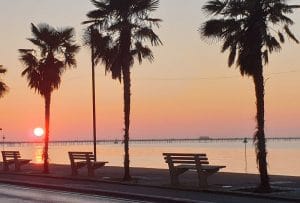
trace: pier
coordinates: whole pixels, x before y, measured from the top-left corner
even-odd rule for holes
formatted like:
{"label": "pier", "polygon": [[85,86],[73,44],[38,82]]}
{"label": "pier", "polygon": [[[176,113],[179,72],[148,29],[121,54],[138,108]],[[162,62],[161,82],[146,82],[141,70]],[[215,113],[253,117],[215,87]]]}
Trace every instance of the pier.
{"label": "pier", "polygon": [[[232,142],[239,142],[243,143],[245,139],[245,138],[217,138],[201,137],[199,138],[180,138],[158,139],[131,139],[130,142],[132,144],[170,144],[179,143],[177,144],[184,143],[209,143]],[[51,146],[55,146],[76,145],[92,145],[94,141],[90,140],[55,140],[49,142],[50,147]],[[8,147],[23,146],[41,144],[43,144],[43,142],[30,141],[8,141],[0,143],[0,147],[4,145]],[[267,142],[289,142],[300,141],[300,137],[275,137],[271,138],[266,138]],[[108,144],[122,144],[124,140],[118,139],[108,139],[106,140],[97,140],[97,145]],[[248,142],[251,143],[253,142],[253,138],[246,138]]]}

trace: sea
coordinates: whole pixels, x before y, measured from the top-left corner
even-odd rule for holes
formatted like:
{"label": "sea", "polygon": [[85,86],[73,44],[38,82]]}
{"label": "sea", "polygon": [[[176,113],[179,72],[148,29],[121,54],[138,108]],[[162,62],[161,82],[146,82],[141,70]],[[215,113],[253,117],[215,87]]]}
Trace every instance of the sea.
{"label": "sea", "polygon": [[[210,164],[215,165],[224,165],[227,167],[221,170],[225,172],[250,173],[258,173],[254,146],[252,142],[245,143],[241,141],[233,141],[213,142],[209,141],[199,142],[143,142],[130,144],[130,166],[134,167],[155,168],[168,168],[163,158],[162,153],[166,152],[195,153],[206,153],[208,157]],[[272,140],[267,142],[267,149],[268,169],[270,174],[277,175],[300,176],[300,140]],[[74,142],[66,144],[50,144],[49,151],[50,163],[61,164],[69,164],[68,151],[93,151],[93,145],[89,143],[81,144]],[[121,142],[115,143],[97,143],[97,160],[102,161],[108,161],[110,166],[123,166],[124,146]],[[31,158],[33,163],[42,163],[43,143],[36,144],[10,145],[4,146],[4,150],[16,150],[20,151],[22,158]]]}

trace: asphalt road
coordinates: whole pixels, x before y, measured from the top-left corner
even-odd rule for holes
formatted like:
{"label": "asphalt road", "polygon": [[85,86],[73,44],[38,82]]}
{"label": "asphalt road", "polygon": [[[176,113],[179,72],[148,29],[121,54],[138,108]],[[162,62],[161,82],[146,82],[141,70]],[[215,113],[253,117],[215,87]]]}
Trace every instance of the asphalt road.
{"label": "asphalt road", "polygon": [[[154,201],[147,201],[127,199],[112,197],[107,197],[99,195],[86,194],[71,192],[66,192],[57,190],[47,189],[40,189],[35,187],[19,186],[8,184],[0,184],[0,202],[3,203],[97,203],[125,203],[132,202],[130,203],[139,202],[156,202]],[[285,201],[252,198],[250,197],[241,197],[216,194],[199,193],[189,194],[190,192],[182,192],[181,198],[185,196],[185,201],[175,201],[175,202],[206,203],[254,203],[284,203]],[[161,197],[167,197],[164,190],[161,190]],[[163,200],[163,202],[174,202],[174,201]],[[147,192],[153,193],[151,189]],[[144,192],[148,195],[150,193]],[[179,200],[184,200],[182,199],[176,199]]]}
{"label": "asphalt road", "polygon": [[20,186],[9,185],[5,184],[0,184],[0,202],[3,203],[104,203],[108,202],[115,203],[124,203],[135,202],[137,201],[122,199],[92,195],[81,194],[79,193],[64,192],[52,190],[39,189]]}

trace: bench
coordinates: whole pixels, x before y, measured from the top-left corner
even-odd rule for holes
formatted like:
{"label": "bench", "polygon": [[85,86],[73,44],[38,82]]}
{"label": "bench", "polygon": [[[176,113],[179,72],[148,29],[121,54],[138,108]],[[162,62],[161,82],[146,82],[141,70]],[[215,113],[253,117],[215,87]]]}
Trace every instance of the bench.
{"label": "bench", "polygon": [[71,171],[73,176],[78,175],[78,169],[83,168],[81,167],[87,166],[88,172],[88,176],[94,176],[94,170],[104,166],[104,165],[109,162],[102,162],[104,161],[98,162],[96,162],[94,161],[95,157],[93,153],[91,152],[68,152],[71,164]]}
{"label": "bench", "polygon": [[202,153],[198,154],[190,153],[163,153],[164,159],[167,164],[168,164],[169,168],[170,176],[172,185],[178,185],[179,183],[179,175],[189,170],[196,170],[198,175],[199,185],[200,187],[204,187],[208,186],[207,180],[208,176],[214,174],[220,170],[221,168],[225,168],[226,166],[209,165],[208,159],[206,155],[207,154]]}
{"label": "bench", "polygon": [[5,171],[9,171],[9,165],[15,164],[15,171],[20,171],[21,165],[23,165],[27,164],[32,160],[28,159],[21,159],[21,156],[19,151],[0,151],[2,152],[3,162],[3,170]]}

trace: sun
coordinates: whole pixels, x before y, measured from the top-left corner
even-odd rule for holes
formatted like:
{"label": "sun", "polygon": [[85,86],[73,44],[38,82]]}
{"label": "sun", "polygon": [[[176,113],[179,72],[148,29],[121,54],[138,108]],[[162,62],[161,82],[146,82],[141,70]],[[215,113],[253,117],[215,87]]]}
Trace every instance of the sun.
{"label": "sun", "polygon": [[43,128],[38,127],[36,128],[35,128],[33,132],[36,137],[41,137],[44,133],[44,132]]}

